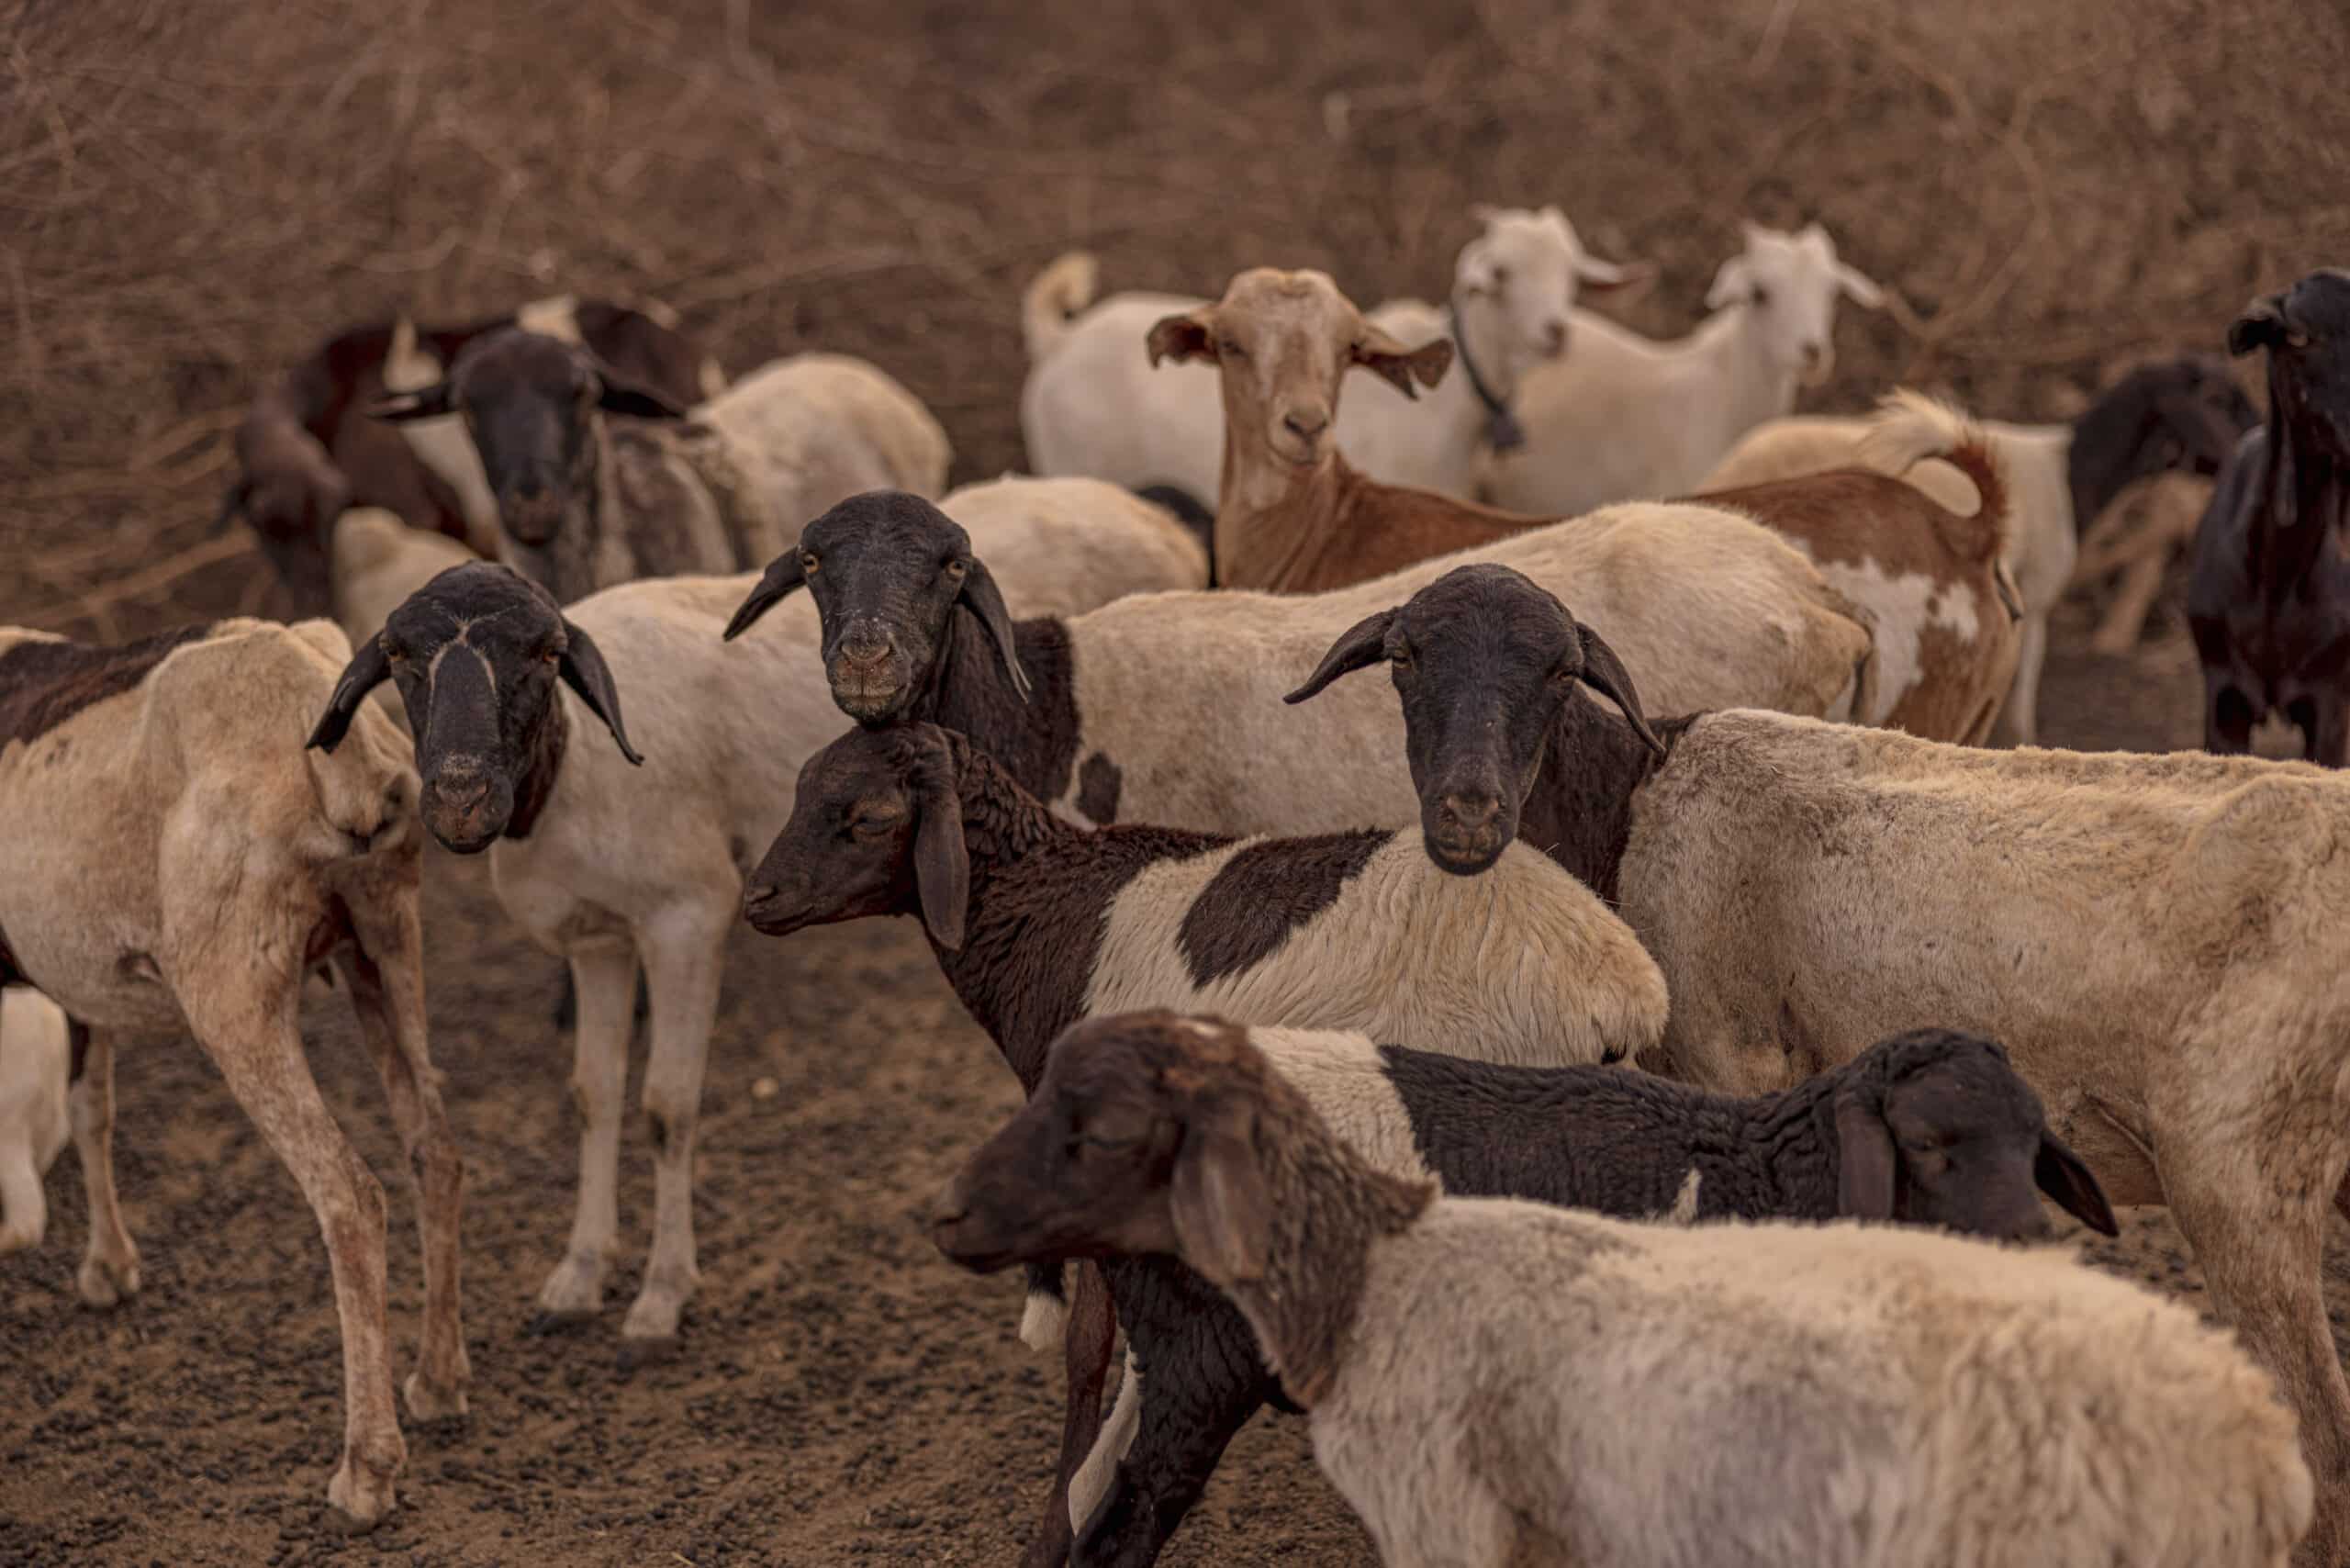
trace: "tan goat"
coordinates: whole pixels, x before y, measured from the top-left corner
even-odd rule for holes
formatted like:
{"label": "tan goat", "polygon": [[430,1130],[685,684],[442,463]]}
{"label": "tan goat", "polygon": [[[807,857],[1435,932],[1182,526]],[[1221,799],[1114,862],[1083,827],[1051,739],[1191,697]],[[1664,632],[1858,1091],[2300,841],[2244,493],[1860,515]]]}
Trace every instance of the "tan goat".
{"label": "tan goat", "polygon": [[[1410,349],[1369,323],[1324,273],[1257,268],[1236,275],[1220,303],[1163,318],[1147,337],[1151,358],[1211,359],[1221,368],[1226,442],[1213,554],[1221,586],[1304,593],[1355,584],[1438,555],[1508,540],[1550,522],[1370,480],[1352,469],[1329,435],[1348,367],[1364,365],[1410,395],[1444,375],[1452,353],[1443,338]],[[1963,517],[1888,475],[1856,469],[1702,498],[1707,506],[1742,516],[1788,539],[1873,622],[1877,637],[1875,680],[1852,717],[1938,739],[1976,741],[1986,734],[2015,665],[2020,599],[2000,561],[2008,512],[1997,467],[1975,428],[1947,409],[1904,407],[1887,417],[1899,426],[1888,438],[1908,455],[1942,457],[1978,477],[1990,505]]]}
{"label": "tan goat", "polygon": [[0,629],[0,983],[24,979],[58,1002],[89,1040],[73,1094],[74,1131],[89,1191],[92,1234],[79,1284],[85,1301],[106,1306],[139,1288],[138,1259],[117,1206],[110,1167],[112,1032],[189,1031],[303,1191],[324,1234],[342,1338],[347,1433],[328,1499],[357,1523],[372,1524],[391,1507],[407,1455],[393,1398],[386,1315],[384,1193],[324,1104],[310,1072],[297,1019],[304,974],[331,955],[344,976],[418,1186],[426,1294],[419,1366],[404,1388],[413,1418],[462,1415],[469,1373],[460,1322],[458,1230],[463,1171],[427,1049],[419,900],[421,853],[417,778],[392,724],[370,708],[352,726],[358,742],[330,756],[303,746],[350,648],[331,623],[231,621],[115,647],[90,647],[18,628]]}

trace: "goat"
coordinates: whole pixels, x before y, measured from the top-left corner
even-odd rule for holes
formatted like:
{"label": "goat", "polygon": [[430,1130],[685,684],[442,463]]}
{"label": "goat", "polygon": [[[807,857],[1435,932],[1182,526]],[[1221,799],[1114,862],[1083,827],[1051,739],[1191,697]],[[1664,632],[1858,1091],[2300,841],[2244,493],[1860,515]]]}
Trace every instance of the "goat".
{"label": "goat", "polygon": [[122,1226],[111,1170],[113,1034],[182,1028],[193,1035],[303,1192],[324,1236],[343,1341],[345,1441],[328,1499],[363,1527],[389,1510],[407,1455],[394,1405],[386,1322],[384,1193],[319,1099],[297,1016],[304,974],[330,956],[341,972],[392,1109],[417,1194],[426,1289],[419,1365],[403,1388],[412,1419],[463,1415],[469,1372],[460,1320],[458,1270],[462,1159],[449,1131],[427,1045],[419,898],[422,846],[416,823],[417,781],[392,727],[375,712],[351,714],[353,743],[333,758],[307,756],[299,740],[350,648],[331,623],[233,621],[185,628],[119,647],[94,647],[15,628],[0,637],[0,984],[28,980],[61,1006],[86,1039],[72,1095],[74,1135],[90,1198],[92,1234],[77,1283],[85,1301],[106,1306],[139,1289],[138,1252]]}
{"label": "goat", "polygon": [[2234,355],[2266,353],[2269,412],[2266,422],[2245,434],[2231,456],[2197,532],[2188,595],[2188,622],[2205,678],[2205,749],[2224,755],[2247,753],[2255,725],[2274,711],[2300,731],[2304,758],[2337,768],[2350,758],[2350,272],[2330,268],[2310,274],[2285,291],[2255,300],[2229,329],[2228,346]]}

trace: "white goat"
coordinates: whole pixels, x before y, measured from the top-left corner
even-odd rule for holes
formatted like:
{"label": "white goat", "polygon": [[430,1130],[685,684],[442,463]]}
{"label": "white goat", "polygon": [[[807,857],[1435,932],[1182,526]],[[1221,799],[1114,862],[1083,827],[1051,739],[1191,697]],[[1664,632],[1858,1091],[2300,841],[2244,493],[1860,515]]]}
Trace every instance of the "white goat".
{"label": "white goat", "polygon": [[[1473,207],[1483,230],[1460,250],[1447,308],[1398,298],[1367,313],[1368,319],[1402,341],[1418,342],[1441,334],[1459,338],[1468,368],[1437,386],[1423,408],[1392,387],[1365,391],[1344,404],[1337,418],[1337,443],[1358,469],[1381,481],[1466,497],[1474,482],[1478,454],[1492,436],[1495,409],[1506,408],[1528,370],[1570,351],[1575,340],[1569,321],[1580,288],[1600,293],[1646,282],[1650,268],[1618,266],[1588,254],[1563,213],[1554,205],[1537,211]],[[1224,420],[1215,375],[1194,366],[1152,369],[1143,348],[1147,334],[1162,317],[1207,305],[1204,299],[1152,293],[1124,292],[1093,303],[1097,263],[1085,252],[1069,252],[1048,265],[1030,285],[1023,306],[1030,367],[1022,399],[1022,426],[1032,467],[1041,474],[1088,474],[1132,487],[1171,484],[1213,508],[1217,496]]]}
{"label": "white goat", "polygon": [[1883,302],[1879,286],[1837,257],[1834,242],[1818,222],[1793,235],[1744,224],[1742,251],[1722,263],[1706,297],[1711,315],[1689,337],[1656,342],[1588,312],[1575,313],[1573,353],[1528,373],[1517,400],[1528,445],[1491,460],[1480,485],[1484,498],[1516,512],[1570,517],[1613,501],[1688,494],[1745,430],[1792,409],[1798,385],[1819,385],[1833,372],[1836,301],[1840,293],[1870,308]]}

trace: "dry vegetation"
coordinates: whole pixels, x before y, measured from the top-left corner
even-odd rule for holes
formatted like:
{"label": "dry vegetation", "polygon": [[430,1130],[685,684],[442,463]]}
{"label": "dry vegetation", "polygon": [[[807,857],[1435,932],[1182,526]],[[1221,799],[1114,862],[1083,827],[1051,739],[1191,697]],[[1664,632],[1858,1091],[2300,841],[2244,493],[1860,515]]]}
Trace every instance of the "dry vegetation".
{"label": "dry vegetation", "polygon": [[2329,0],[1983,0],[1923,6],[1882,0],[1731,0],[1708,4],[1362,1],[1345,6],[1016,5],[431,0],[389,8],[331,0],[30,0],[0,22],[8,57],[0,94],[0,545],[18,566],[0,618],[116,636],[169,616],[263,603],[242,532],[207,538],[230,422],[255,379],[338,326],[405,305],[435,317],[485,311],[557,287],[666,297],[738,368],[811,343],[869,354],[928,398],[956,436],[965,478],[1018,465],[1016,292],[1025,276],[1067,244],[1101,249],[1109,282],[1211,291],[1236,265],[1266,258],[1326,265],[1364,297],[1439,287],[1474,200],[1561,201],[1602,250],[1659,261],[1664,278],[1635,315],[1655,331],[1685,323],[1740,216],[1825,218],[1855,261],[1903,296],[1890,317],[1850,319],[1830,406],[1856,406],[1894,376],[1946,383],[1989,412],[2050,414],[2136,353],[2215,341],[2220,323],[2254,289],[2350,248],[2350,161],[2338,97],[2277,84],[2350,80],[2350,24]]}

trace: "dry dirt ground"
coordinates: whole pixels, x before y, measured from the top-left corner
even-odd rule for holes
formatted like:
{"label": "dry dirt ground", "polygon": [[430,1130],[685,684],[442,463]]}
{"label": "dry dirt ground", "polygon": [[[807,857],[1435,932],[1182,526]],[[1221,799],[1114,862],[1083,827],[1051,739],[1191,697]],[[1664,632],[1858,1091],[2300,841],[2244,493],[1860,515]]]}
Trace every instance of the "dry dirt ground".
{"label": "dry dirt ground", "polygon": [[[339,1],[38,0],[0,12],[0,618],[108,637],[268,601],[248,539],[206,536],[228,429],[254,376],[334,326],[403,301],[453,316],[562,286],[664,295],[739,368],[810,343],[867,353],[906,378],[950,426],[963,479],[1017,465],[1018,284],[1067,243],[1096,246],[1113,284],[1203,289],[1258,259],[1324,263],[1363,298],[1441,286],[1471,200],[1562,200],[1597,249],[1663,263],[1634,320],[1660,332],[1687,320],[1740,217],[1826,218],[1851,258],[1904,297],[1891,314],[1845,313],[1838,377],[1807,406],[1853,409],[1895,378],[1951,386],[1988,413],[2051,418],[2141,354],[2211,344],[2244,297],[2350,250],[2344,135],[2344,18],[2332,3],[1762,0],[1678,10],[1626,1],[1261,7],[1218,0],[1110,13],[1069,0],[1005,8],[888,0],[781,7],[471,0],[384,10]],[[70,1158],[52,1175],[49,1245],[0,1265],[0,1562],[177,1564],[397,1561],[423,1564],[1008,1562],[1026,1538],[1057,1426],[1058,1367],[1016,1344],[1017,1281],[972,1282],[934,1257],[915,1217],[959,1157],[1015,1103],[1012,1081],[901,923],[735,943],[705,1095],[697,1209],[704,1281],[675,1362],[621,1371],[616,1332],[645,1244],[651,1173],[641,1129],[624,1150],[624,1260],[605,1319],[567,1336],[530,1336],[530,1302],[567,1225],[576,1146],[552,960],[514,937],[477,862],[434,853],[429,874],[434,1045],[470,1167],[464,1264],[474,1408],[461,1427],[413,1430],[401,1509],[371,1537],[345,1539],[322,1506],[341,1430],[338,1338],[319,1238],[297,1193],[188,1043],[153,1040],[122,1058],[119,1165],[147,1286],[122,1310],[92,1314],[71,1293],[85,1214]],[[1167,1562],[1360,1564],[1368,1544],[1310,1465],[1301,1424],[1264,1416],[1246,1431]],[[2173,588],[2136,656],[2092,658],[2085,607],[2065,620],[2042,701],[2053,743],[2158,749],[2197,740],[2198,680]],[[317,1074],[372,1165],[396,1173],[396,1145],[346,1013],[331,999],[311,1007]],[[2199,1286],[2157,1213],[2093,1256],[2177,1291]],[[421,1284],[405,1195],[395,1191],[394,1334],[412,1347]]]}

